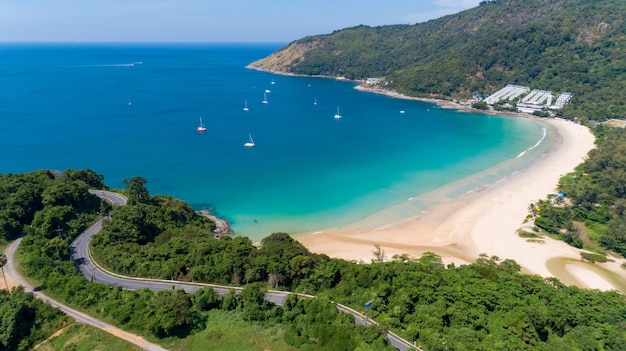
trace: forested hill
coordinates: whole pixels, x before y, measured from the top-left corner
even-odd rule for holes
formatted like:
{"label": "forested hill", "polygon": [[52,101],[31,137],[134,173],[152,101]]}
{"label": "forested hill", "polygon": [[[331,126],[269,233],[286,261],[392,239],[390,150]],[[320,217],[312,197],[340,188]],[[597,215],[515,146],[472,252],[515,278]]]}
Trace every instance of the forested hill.
{"label": "forested hill", "polygon": [[265,59],[252,63],[252,67],[294,74],[340,76],[352,79],[363,79],[367,77],[384,77],[389,83],[388,87],[408,95],[436,97],[448,99],[471,97],[472,93],[489,94],[509,84],[517,84],[557,92],[570,91],[575,95],[570,104],[563,109],[563,115],[571,117],[579,116],[598,120],[626,117],[626,0],[498,0],[484,1],[476,8],[415,25],[393,25],[377,27],[360,26],[336,31],[327,35],[310,36],[293,42]]}

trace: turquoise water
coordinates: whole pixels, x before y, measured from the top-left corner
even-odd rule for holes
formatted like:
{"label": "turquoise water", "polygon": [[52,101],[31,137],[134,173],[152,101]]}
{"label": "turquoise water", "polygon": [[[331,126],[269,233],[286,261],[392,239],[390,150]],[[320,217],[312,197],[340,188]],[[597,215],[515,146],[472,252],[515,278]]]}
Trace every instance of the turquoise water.
{"label": "turquoise water", "polygon": [[[551,145],[552,130],[541,144],[517,158],[543,138],[544,127],[533,120],[479,115],[442,109],[430,103],[402,100],[354,90],[354,83],[329,79],[284,76],[244,69],[247,64],[265,56],[282,46],[278,44],[94,45],[40,45],[0,44],[0,172],[13,173],[45,168],[56,170],[90,168],[103,175],[108,185],[121,188],[124,177],[144,176],[151,194],[168,194],[185,200],[198,209],[209,209],[230,221],[236,233],[258,239],[277,231],[300,233],[350,225],[389,207],[397,208],[392,215],[385,214],[369,225],[376,226],[415,216],[436,203],[500,180],[535,160]],[[242,147],[250,133],[255,140],[255,148]],[[208,132],[196,133],[200,116]],[[343,119],[332,118],[339,106]],[[246,100],[250,111],[242,111]],[[268,102],[262,104],[265,89]]]}

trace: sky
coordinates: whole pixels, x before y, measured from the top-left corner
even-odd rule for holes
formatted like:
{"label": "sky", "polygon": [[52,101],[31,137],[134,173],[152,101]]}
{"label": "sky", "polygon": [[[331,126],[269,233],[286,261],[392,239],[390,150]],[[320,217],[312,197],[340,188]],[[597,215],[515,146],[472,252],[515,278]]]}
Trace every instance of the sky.
{"label": "sky", "polygon": [[308,35],[327,34],[339,29],[360,25],[416,24],[478,6],[479,0],[319,0],[311,1],[289,0],[81,0],[0,0],[0,42],[278,42],[290,42]]}

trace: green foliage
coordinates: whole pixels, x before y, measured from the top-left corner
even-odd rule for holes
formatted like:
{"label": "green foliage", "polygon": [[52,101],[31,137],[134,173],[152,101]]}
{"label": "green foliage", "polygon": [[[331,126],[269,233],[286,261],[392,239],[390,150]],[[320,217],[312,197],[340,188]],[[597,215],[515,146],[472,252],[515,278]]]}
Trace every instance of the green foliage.
{"label": "green foliage", "polygon": [[626,130],[619,128],[612,128],[601,125],[594,130],[597,136],[597,148],[590,152],[586,161],[574,172],[560,179],[559,190],[567,194],[565,202],[561,205],[557,205],[547,200],[540,201],[532,206],[541,209],[535,219],[536,226],[556,235],[572,245],[580,248],[584,246],[579,234],[572,221],[582,222],[591,233],[587,236],[591,242],[590,249],[594,248],[599,245],[623,256],[626,255]]}
{"label": "green foliage", "polygon": [[45,171],[38,171],[30,173],[14,175],[12,174],[0,174],[0,238],[7,239],[11,239],[16,237],[22,233],[23,226],[31,222],[36,212],[43,208],[41,194],[46,186],[52,182],[53,177],[52,173]]}
{"label": "green foliage", "polygon": [[104,176],[97,173],[93,171],[88,169],[82,170],[67,170],[62,173],[59,178],[68,180],[73,181],[79,181],[87,187],[91,189],[105,189],[107,188],[104,183]]}
{"label": "green foliage", "polygon": [[183,336],[187,334],[192,326],[194,319],[191,297],[182,290],[166,290],[155,292],[148,309],[150,311],[147,317],[148,322],[147,327],[152,334],[160,338],[168,336]]}
{"label": "green foliage", "polygon": [[[626,330],[622,324],[626,307],[622,296],[614,292],[602,293],[566,287],[554,280],[520,274],[520,267],[513,261],[483,256],[474,264],[458,267],[451,266],[446,268],[439,263],[436,256],[429,255],[416,260],[398,260],[378,264],[353,266],[343,273],[341,282],[332,292],[335,297],[354,306],[360,304],[375,295],[374,316],[378,321],[388,325],[409,340],[415,340],[427,350],[442,350],[444,340],[451,349],[476,350],[555,350],[559,344],[563,350],[576,349],[577,345],[588,345],[590,334],[595,342],[608,344],[608,340],[617,335],[620,341],[626,334]],[[367,286],[359,286],[357,277],[365,270],[372,279]],[[585,330],[585,336],[579,335],[578,330]]]}
{"label": "green foliage", "polygon": [[487,110],[489,107],[487,103],[483,101],[478,102],[471,104],[472,108],[483,110]]}
{"label": "green foliage", "polygon": [[[388,327],[429,350],[441,349],[444,344],[454,349],[476,350],[499,349],[531,350],[588,349],[603,345],[605,350],[621,350],[626,340],[624,324],[626,301],[616,292],[589,291],[563,285],[555,279],[520,274],[520,266],[513,262],[483,255],[473,264],[458,267],[442,265],[441,257],[428,253],[417,260],[404,255],[376,264],[358,264],[311,253],[284,233],[277,233],[263,240],[259,249],[248,239],[239,237],[216,239],[206,232],[211,223],[197,216],[186,204],[167,197],[153,196],[147,201],[128,206],[130,210],[115,209],[108,230],[96,236],[94,251],[100,261],[125,274],[144,274],[207,282],[214,278],[237,283],[250,282],[239,295],[232,292],[220,299],[206,288],[193,297],[179,290],[155,292],[145,289],[133,291],[91,283],[78,273],[66,255],[68,238],[42,235],[39,225],[33,225],[23,240],[19,252],[21,267],[43,290],[66,303],[91,312],[130,330],[146,333],[168,340],[193,337],[210,325],[210,315],[215,309],[236,314],[250,323],[281,323],[284,327],[283,341],[304,350],[391,350],[384,335]],[[353,317],[338,312],[332,300],[357,308],[372,299],[376,302],[367,314],[381,323],[381,328],[364,328],[354,324]],[[270,283],[291,290],[317,294],[318,298],[309,300],[288,296],[284,309],[267,304],[262,297]],[[534,208],[556,227],[569,226],[572,215],[565,209],[547,201]],[[587,213],[595,212],[598,220],[610,216],[622,206],[611,206],[608,198],[598,193],[600,203],[586,208]],[[17,317],[2,318],[2,343],[28,338],[24,333],[15,336]],[[0,310],[8,316],[25,316],[23,307],[14,308],[12,304],[0,304]],[[136,229],[133,241],[124,241],[112,234],[111,228],[118,228],[120,233]],[[38,223],[43,227],[48,221],[36,212],[32,218],[43,218]],[[595,175],[576,177],[586,183]],[[46,214],[49,206],[60,207],[51,203],[39,210]],[[560,236],[576,231],[555,230]],[[570,186],[578,186],[575,180]]]}
{"label": "green foliage", "polygon": [[213,288],[203,288],[195,293],[193,296],[193,308],[198,311],[207,311],[212,309],[219,308],[221,303],[221,299],[219,295],[218,295]]}
{"label": "green foliage", "polygon": [[264,300],[267,290],[266,285],[262,283],[254,283],[246,286],[242,291],[240,295],[240,301],[243,307],[243,315],[246,320],[261,321],[266,319],[266,312],[270,310],[272,306]]}
{"label": "green foliage", "polygon": [[203,329],[183,339],[175,338],[164,339],[159,343],[168,350],[177,351],[200,350],[239,351],[243,350],[258,351],[270,350],[275,351],[294,351],[299,350],[286,344],[283,339],[287,326],[279,323],[252,322],[244,319],[241,311],[225,311],[212,309],[203,314],[206,325]]}
{"label": "green foliage", "polygon": [[[376,27],[359,26],[336,31],[330,34],[306,37],[294,42],[274,55],[271,60],[258,62],[254,65],[272,64],[270,69],[309,75],[342,76],[351,79],[364,79],[368,77],[386,77],[387,87],[408,95],[445,98],[469,98],[474,92],[489,94],[511,83],[530,86],[557,92],[568,91],[574,94],[572,101],[560,112],[565,116],[599,120],[626,116],[626,73],[623,69],[626,55],[626,24],[624,16],[626,3],[618,0],[605,1],[501,0],[427,22],[413,25],[392,25]],[[282,57],[291,60],[277,66],[272,63]],[[304,52],[296,56],[290,52]]]}
{"label": "green foliage", "polygon": [[300,300],[286,312],[283,321],[287,328],[284,340],[289,344],[302,350],[395,350],[387,342],[384,328],[371,327],[367,328],[355,324],[352,316],[338,311],[335,305],[323,299]]}
{"label": "green foliage", "polygon": [[9,351],[12,350],[25,350],[31,348],[48,337],[58,329],[69,323],[69,319],[56,309],[38,299],[35,299],[31,293],[25,293],[22,287],[18,287],[9,295],[6,290],[0,290],[0,349]]}
{"label": "green foliage", "polygon": [[147,179],[142,177],[134,177],[132,178],[125,178],[123,181],[126,187],[126,191],[128,199],[129,204],[141,203],[145,203],[149,202],[151,198],[147,189],[144,184],[147,183]]}

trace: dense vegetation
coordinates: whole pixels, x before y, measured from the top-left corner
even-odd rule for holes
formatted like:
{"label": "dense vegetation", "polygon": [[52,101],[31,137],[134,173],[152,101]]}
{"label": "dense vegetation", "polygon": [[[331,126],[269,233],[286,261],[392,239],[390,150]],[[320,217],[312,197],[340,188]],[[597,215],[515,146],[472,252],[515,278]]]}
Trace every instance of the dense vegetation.
{"label": "dense vegetation", "polygon": [[589,153],[587,160],[572,173],[562,178],[558,188],[566,197],[554,196],[531,206],[535,219],[535,225],[545,232],[558,236],[572,245],[580,248],[585,247],[593,250],[597,248],[597,244],[603,248],[614,252],[622,256],[626,256],[626,129],[600,125],[595,129],[597,148]]}
{"label": "dense vegetation", "polygon": [[0,290],[0,350],[12,351],[13,350],[28,350],[51,335],[55,332],[69,323],[69,319],[63,313],[38,299],[35,299],[31,293],[25,293],[21,286],[12,290],[11,295],[5,290]]}
{"label": "dense vegetation", "polygon": [[68,170],[58,175],[49,171],[39,171],[23,174],[0,174],[0,239],[13,239],[19,236],[25,230],[25,226],[33,225],[38,234],[50,238],[61,235],[65,238],[72,238],[82,231],[95,217],[98,211],[104,210],[98,198],[88,193],[89,188],[104,188],[103,176],[89,170],[82,170],[78,171]]}
{"label": "dense vegetation", "polygon": [[[20,261],[25,272],[39,283],[39,288],[56,297],[128,329],[147,334],[170,343],[204,333],[216,311],[231,311],[244,320],[262,326],[282,325],[280,342],[302,350],[373,350],[390,349],[383,332],[389,328],[430,350],[489,350],[626,350],[626,301],[616,292],[599,292],[564,286],[555,279],[523,275],[515,262],[494,257],[481,257],[473,264],[459,267],[443,265],[437,255],[427,254],[417,260],[398,255],[383,263],[384,253],[377,249],[373,254],[376,263],[360,264],[313,254],[285,233],[275,233],[264,239],[258,249],[248,238],[235,237],[214,238],[210,232],[212,222],[193,215],[185,203],[164,196],[150,196],[144,186],[145,178],[133,178],[126,182],[129,205],[112,209],[112,219],[105,224],[103,233],[96,236],[94,252],[100,262],[123,274],[246,285],[240,294],[231,293],[221,297],[208,287],[191,296],[180,290],[153,292],[145,289],[133,291],[91,283],[78,273],[66,254],[70,238],[43,221],[34,224],[39,212],[54,213],[49,207],[68,206],[60,201],[47,201],[33,216],[33,226],[23,228],[27,233],[20,248]],[[365,328],[354,324],[351,317],[338,312],[330,301],[337,301],[359,309],[368,300],[374,300],[374,306],[367,313],[381,323],[381,327]],[[85,183],[65,176],[37,172],[2,178],[14,183],[22,176],[27,183],[38,177],[42,194],[59,186],[57,182]],[[269,304],[262,299],[269,287],[316,294],[320,298],[299,300],[291,294],[284,307]],[[101,204],[86,206],[72,202],[73,197],[68,197],[76,214],[110,210]],[[206,334],[219,342],[219,334]],[[89,196],[80,191],[75,196]]]}
{"label": "dense vegetation", "polygon": [[[290,302],[282,312],[268,306],[262,307],[260,291],[269,286],[314,294],[358,308],[371,299],[376,302],[372,314],[383,326],[399,332],[409,340],[416,340],[429,350],[438,350],[444,342],[450,349],[478,350],[509,349],[556,350],[589,349],[619,350],[626,346],[626,303],[618,293],[589,291],[563,285],[556,280],[520,274],[518,265],[513,261],[482,257],[474,264],[460,267],[452,265],[445,267],[436,255],[428,255],[416,260],[403,256],[394,257],[391,262],[358,264],[311,253],[287,234],[275,233],[262,240],[260,248],[256,248],[249,239],[240,237],[216,239],[201,233],[185,232],[184,237],[173,237],[167,232],[157,234],[152,242],[126,241],[113,245],[106,239],[110,229],[119,227],[122,217],[116,214],[121,208],[113,210],[113,219],[105,228],[100,238],[94,242],[94,254],[111,269],[125,274],[228,284],[247,284],[245,289],[256,289],[258,302],[251,308],[243,307],[244,314],[253,320],[278,321],[275,314],[282,313],[282,322],[287,324],[286,341],[295,346],[304,341],[308,323],[300,323],[309,314],[304,306],[297,308],[298,312],[293,315]],[[373,257],[381,259],[384,254],[377,250]],[[328,314],[334,308],[328,304]],[[118,252],[129,252],[121,257]]]}
{"label": "dense vegetation", "polygon": [[574,93],[572,101],[561,111],[564,116],[602,120],[626,116],[626,72],[623,68],[626,64],[626,2],[619,0],[596,1],[592,0],[499,0],[483,2],[481,6],[456,14],[414,25],[393,25],[377,27],[360,26],[336,31],[331,34],[306,37],[292,43],[271,56],[251,65],[267,69],[309,75],[343,76],[352,79],[364,79],[368,77],[385,77],[389,87],[407,95],[446,98],[470,98],[474,92],[487,95],[510,83],[559,92],[566,91]]}
{"label": "dense vegetation", "polygon": [[[333,304],[325,300],[297,300],[293,297],[285,307],[274,306],[263,301],[267,284],[250,284],[239,294],[231,293],[221,298],[210,287],[191,296],[181,290],[151,291],[146,289],[133,291],[91,283],[78,273],[68,254],[70,242],[96,218],[109,212],[111,207],[87,191],[92,187],[103,187],[102,177],[90,171],[69,171],[60,174],[44,171],[13,175],[0,175],[0,187],[8,190],[0,193],[0,201],[7,206],[8,217],[16,220],[13,226],[26,233],[18,252],[22,270],[37,283],[37,288],[71,305],[131,330],[160,339],[185,337],[202,331],[213,310],[233,311],[252,324],[266,325],[283,324],[291,326],[284,329],[281,343],[305,350],[381,350],[388,347],[383,329],[356,326],[350,316],[337,311]],[[214,239],[212,233],[215,224],[208,218],[198,215],[184,202],[164,196],[150,196],[147,191],[144,178],[137,177],[125,180],[129,206],[116,208],[113,212],[113,220],[106,223],[107,231],[102,235],[113,242],[109,245],[118,249],[129,242],[145,247],[156,239],[168,242],[184,238],[207,238],[217,243],[237,241]],[[27,340],[30,330],[23,315],[27,315],[42,333],[48,332],[42,325],[47,321],[32,320],[35,312],[21,308],[15,311],[12,304],[3,303],[0,312],[7,312],[0,323],[6,323],[6,345],[32,345],[31,339]],[[136,262],[138,266],[160,266],[153,258]],[[166,258],[176,257],[176,252],[163,252]],[[3,232],[4,237],[15,237],[14,232]],[[17,202],[15,193],[25,194]],[[247,241],[248,250],[257,250]]]}

